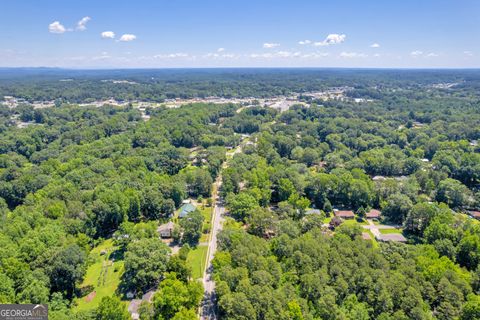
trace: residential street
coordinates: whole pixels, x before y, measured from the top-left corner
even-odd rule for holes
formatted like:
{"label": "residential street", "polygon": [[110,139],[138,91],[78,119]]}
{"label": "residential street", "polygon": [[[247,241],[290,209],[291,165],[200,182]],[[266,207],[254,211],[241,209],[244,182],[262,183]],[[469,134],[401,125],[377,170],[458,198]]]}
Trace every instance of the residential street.
{"label": "residential street", "polygon": [[[225,212],[224,201],[219,195],[219,191],[221,187],[222,179],[221,172],[215,181],[212,196],[214,202],[214,206],[212,218],[212,228],[208,245],[206,266],[202,280],[204,288],[204,297],[200,308],[200,319],[217,319],[215,306],[216,308],[215,284],[212,276],[213,268],[212,263],[217,247],[217,238],[219,231],[221,231],[224,219],[223,216]],[[233,151],[232,155],[239,153],[242,149],[241,144]],[[222,169],[226,168],[228,159],[224,163]]]}

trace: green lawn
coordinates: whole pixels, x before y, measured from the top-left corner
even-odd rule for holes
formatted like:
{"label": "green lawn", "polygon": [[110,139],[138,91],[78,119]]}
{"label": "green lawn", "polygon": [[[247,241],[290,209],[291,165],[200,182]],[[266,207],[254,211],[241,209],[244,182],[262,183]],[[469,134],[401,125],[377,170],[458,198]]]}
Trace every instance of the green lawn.
{"label": "green lawn", "polygon": [[200,243],[204,242],[208,242],[211,229],[212,212],[213,208],[214,207],[206,207],[208,206],[203,207],[203,208],[199,206],[198,208],[199,210],[202,214],[204,218],[204,222],[202,227],[202,231],[206,229],[208,230],[208,233],[202,233],[202,235],[199,241]]}
{"label": "green lawn", "polygon": [[363,232],[367,232],[370,236],[371,237],[372,245],[374,248],[378,248],[379,246],[379,245],[376,239],[375,238],[374,234],[368,229],[364,229]]}
{"label": "green lawn", "polygon": [[192,271],[192,277],[195,279],[202,278],[206,262],[206,258],[208,246],[203,245],[199,245],[194,249],[190,251],[187,257],[187,264],[191,267]]}
{"label": "green lawn", "polygon": [[399,229],[391,228],[393,229],[379,229],[380,233],[383,234],[401,234],[403,230]]}
{"label": "green lawn", "polygon": [[359,225],[360,223],[356,221],[358,220],[354,219],[345,219],[342,224],[347,225],[357,225],[357,224]]}
{"label": "green lawn", "polygon": [[[120,279],[124,269],[123,262],[122,260],[112,261],[108,259],[110,255],[116,248],[114,247],[111,239],[105,241],[90,252],[90,259],[96,261],[88,267],[84,280],[80,287],[93,286],[95,294],[90,295],[94,297],[89,301],[89,295],[75,299],[76,306],[74,308],[75,311],[89,310],[97,307],[101,299],[106,296],[111,296],[114,294],[120,283]],[[102,250],[106,250],[108,254],[102,255],[100,254]]]}

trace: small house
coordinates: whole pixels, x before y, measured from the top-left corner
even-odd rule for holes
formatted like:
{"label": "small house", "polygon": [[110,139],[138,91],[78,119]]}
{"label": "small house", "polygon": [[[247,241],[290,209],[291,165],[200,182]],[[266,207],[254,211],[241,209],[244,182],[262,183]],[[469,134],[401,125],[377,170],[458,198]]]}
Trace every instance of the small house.
{"label": "small house", "polygon": [[335,218],[336,217],[344,219],[353,219],[355,216],[353,212],[354,211],[348,210],[336,210],[338,211],[334,211]]}
{"label": "small house", "polygon": [[473,218],[479,220],[480,220],[480,211],[469,211],[469,215]]}
{"label": "small house", "polygon": [[153,295],[155,294],[155,290],[151,290],[147,292],[142,296],[142,299],[135,299],[131,300],[128,306],[128,310],[131,315],[132,320],[138,320],[140,317],[139,312],[139,308],[142,302],[146,302],[151,303],[153,299]]}
{"label": "small house", "polygon": [[366,213],[366,218],[369,219],[379,219],[381,215],[381,211],[380,211],[376,209],[371,209],[370,211]]}
{"label": "small house", "polygon": [[196,208],[192,203],[188,203],[183,205],[180,207],[179,215],[179,218],[183,218],[187,216],[190,213],[196,210]]}
{"label": "small house", "polygon": [[175,225],[174,223],[170,221],[170,222],[161,225],[157,228],[157,232],[158,232],[160,237],[163,238],[170,238],[173,236],[173,232]]}
{"label": "small house", "polygon": [[329,228],[332,230],[333,230],[337,227],[341,225],[343,222],[344,221],[340,218],[335,216],[330,220],[329,224]]}

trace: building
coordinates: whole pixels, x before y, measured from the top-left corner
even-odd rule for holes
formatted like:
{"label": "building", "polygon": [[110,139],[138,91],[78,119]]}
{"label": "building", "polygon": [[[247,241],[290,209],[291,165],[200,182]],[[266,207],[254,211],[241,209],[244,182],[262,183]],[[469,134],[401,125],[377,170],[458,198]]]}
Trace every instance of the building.
{"label": "building", "polygon": [[179,214],[179,218],[183,218],[187,216],[190,213],[196,210],[196,207],[191,203],[187,203],[183,205],[180,208]]}
{"label": "building", "polygon": [[130,313],[133,320],[137,320],[139,319],[139,315],[138,311],[139,307],[142,302],[146,302],[151,303],[155,292],[154,290],[151,290],[147,292],[142,296],[142,299],[134,299],[130,301],[128,308],[129,313]]}
{"label": "building", "polygon": [[381,211],[380,211],[376,209],[371,209],[370,211],[366,213],[366,218],[369,219],[379,219],[381,215]]}
{"label": "building", "polygon": [[473,218],[479,220],[480,220],[480,211],[469,211],[469,215]]}
{"label": "building", "polygon": [[391,241],[395,242],[399,242],[403,243],[407,242],[407,239],[400,233],[392,233],[390,234],[381,234],[378,240],[386,242]]}
{"label": "building", "polygon": [[332,230],[339,226],[343,223],[343,220],[340,218],[335,216],[330,220],[329,224],[329,228]]}
{"label": "building", "polygon": [[157,228],[157,232],[158,232],[160,237],[163,238],[170,238],[173,236],[173,232],[175,225],[174,223],[170,221],[170,222],[161,225]]}
{"label": "building", "polygon": [[355,216],[353,212],[354,211],[348,210],[335,210],[334,213],[335,217],[346,219],[353,219]]}

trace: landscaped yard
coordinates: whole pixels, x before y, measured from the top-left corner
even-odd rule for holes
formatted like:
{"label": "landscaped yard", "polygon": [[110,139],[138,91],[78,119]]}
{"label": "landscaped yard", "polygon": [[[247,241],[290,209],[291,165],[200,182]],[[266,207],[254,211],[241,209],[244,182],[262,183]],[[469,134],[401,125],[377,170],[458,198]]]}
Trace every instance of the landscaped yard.
{"label": "landscaped yard", "polygon": [[195,279],[202,278],[205,265],[206,261],[206,257],[208,246],[204,245],[200,245],[193,249],[189,252],[189,253],[187,257],[187,264],[191,267],[192,271],[192,277]]}
{"label": "landscaped yard", "polygon": [[[76,304],[75,310],[78,311],[96,308],[103,297],[113,295],[120,283],[120,279],[124,269],[123,266],[123,260],[113,261],[109,259],[110,255],[117,248],[113,245],[113,241],[111,239],[103,241],[104,242],[92,250],[90,256],[95,262],[88,267],[83,283],[80,286],[80,288],[91,286],[94,290],[85,296],[75,300]],[[105,250],[106,254],[102,255],[100,253]]]}
{"label": "landscaped yard", "polygon": [[380,233],[383,234],[400,234],[402,233],[402,229],[394,229],[396,228],[388,229],[381,229],[379,228]]}

